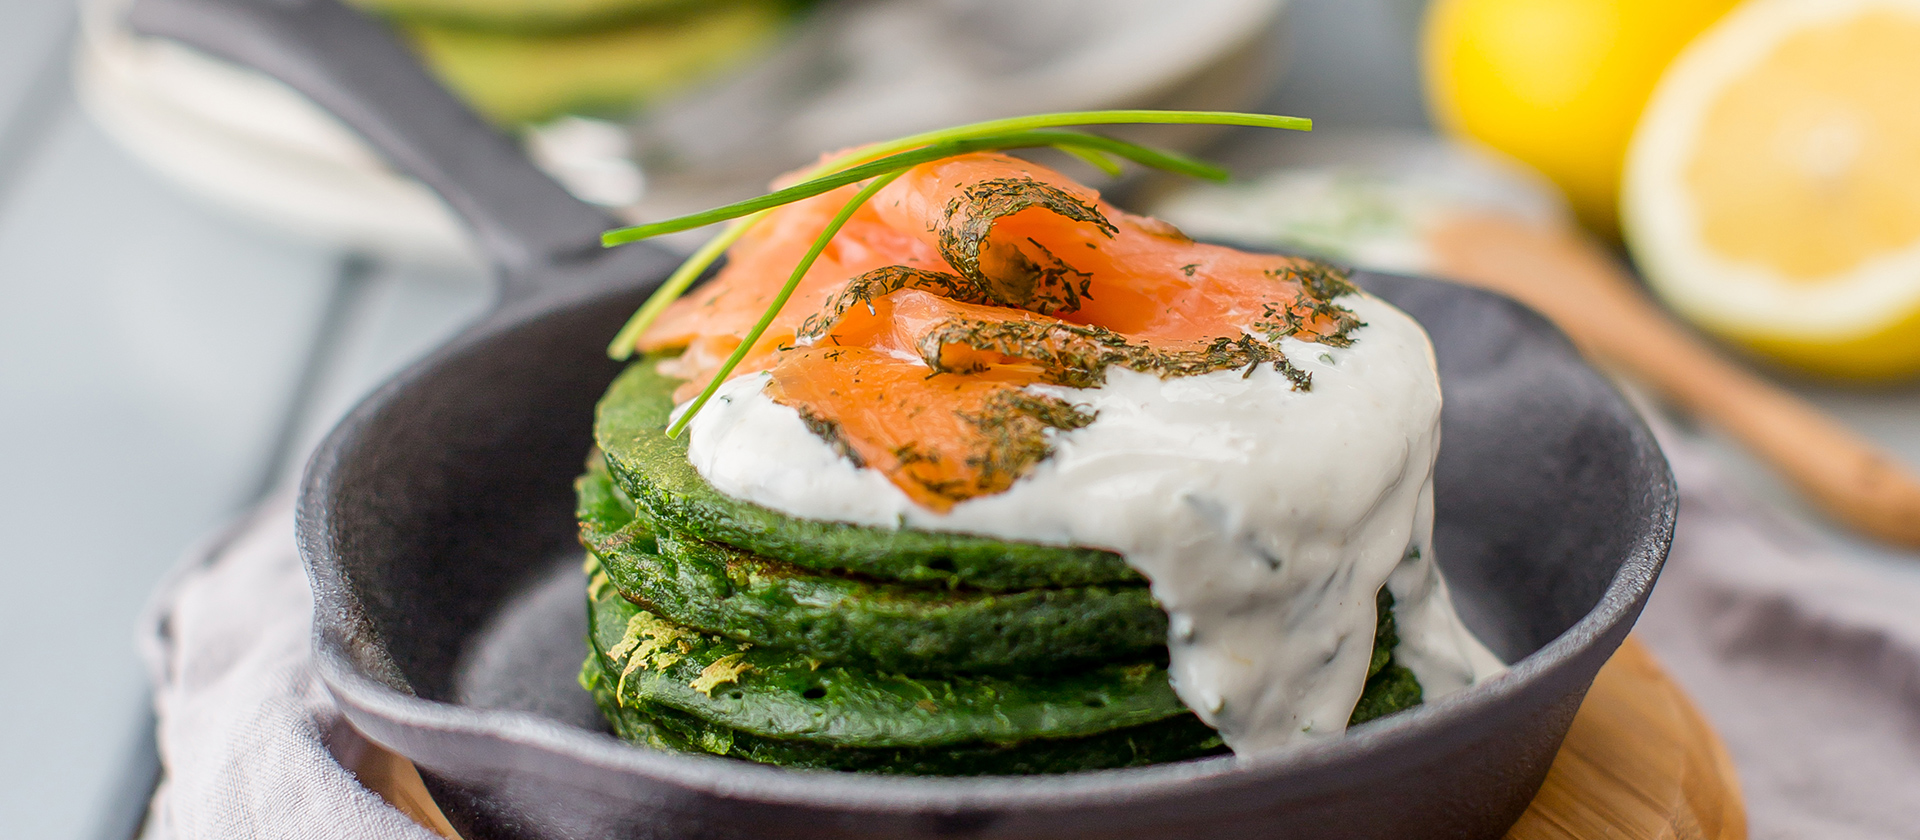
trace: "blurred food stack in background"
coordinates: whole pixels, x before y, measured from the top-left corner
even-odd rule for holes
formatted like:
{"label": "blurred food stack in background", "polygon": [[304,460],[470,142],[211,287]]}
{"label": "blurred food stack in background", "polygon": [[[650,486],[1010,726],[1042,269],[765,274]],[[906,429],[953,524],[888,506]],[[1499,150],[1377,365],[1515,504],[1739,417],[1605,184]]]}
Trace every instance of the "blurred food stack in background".
{"label": "blurred food stack in background", "polygon": [[505,0],[349,0],[392,21],[435,74],[480,113],[500,125],[536,124],[567,115],[623,117],[692,87],[766,50],[809,3],[796,0]]}
{"label": "blurred food stack in background", "polygon": [[[388,19],[439,76],[498,126],[521,135],[534,159],[578,196],[636,222],[759,193],[770,178],[828,150],[945,125],[1034,112],[1176,104],[1184,108],[1235,108],[1258,102],[1277,77],[1276,35],[1288,0],[1063,0],[1045,3],[1000,0],[359,0],[361,6]],[[272,79],[170,43],[136,37],[120,22],[123,0],[87,0],[77,75],[82,100],[99,123],[137,156],[193,191],[284,230],[393,257],[471,264],[463,229],[428,190],[395,174],[341,124]],[[1152,141],[1191,148],[1210,138],[1206,133],[1161,133]]]}

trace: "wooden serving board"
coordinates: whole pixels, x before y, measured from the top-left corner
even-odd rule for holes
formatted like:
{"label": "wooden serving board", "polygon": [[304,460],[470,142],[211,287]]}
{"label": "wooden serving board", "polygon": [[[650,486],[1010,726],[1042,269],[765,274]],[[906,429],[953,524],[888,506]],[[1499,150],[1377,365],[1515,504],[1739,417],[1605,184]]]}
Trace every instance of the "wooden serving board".
{"label": "wooden serving board", "polygon": [[1717,734],[1641,643],[1631,636],[1599,674],[1580,709],[1542,787],[1530,807],[1506,835],[1509,840],[1746,840],[1747,828],[1743,802],[1732,763]]}
{"label": "wooden serving board", "polygon": [[[1716,734],[1638,640],[1630,638],[1599,674],[1531,807],[1506,834],[1506,840],[1745,840],[1747,833],[1744,808],[1730,759]],[[411,762],[371,744],[353,770],[366,786],[428,829],[449,840],[462,840],[430,797]]]}

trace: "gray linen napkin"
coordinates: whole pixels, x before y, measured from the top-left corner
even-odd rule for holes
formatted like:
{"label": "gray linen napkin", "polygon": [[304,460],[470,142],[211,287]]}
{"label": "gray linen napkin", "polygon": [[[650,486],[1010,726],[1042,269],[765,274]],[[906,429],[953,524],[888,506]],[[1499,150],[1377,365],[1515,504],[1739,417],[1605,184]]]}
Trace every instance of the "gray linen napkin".
{"label": "gray linen napkin", "polygon": [[283,499],[264,506],[206,549],[189,556],[160,589],[141,624],[139,643],[153,685],[164,779],[155,796],[143,837],[157,840],[304,838],[319,840],[438,840],[360,784],[347,769],[365,743],[343,720],[310,663],[312,598],[295,547],[291,502]]}
{"label": "gray linen napkin", "polygon": [[[1697,448],[1668,434],[1667,445],[1682,487],[1681,518],[1672,557],[1638,630],[1724,735],[1743,779],[1755,840],[1920,838],[1920,579],[1822,555],[1808,537],[1778,515],[1761,509],[1725,480]],[[156,840],[299,837],[317,840],[432,840],[432,836],[359,785],[346,768],[364,742],[344,723],[309,663],[310,595],[295,551],[289,503],[271,503],[202,555],[189,558],[157,595],[142,629],[142,649],[154,683],[166,780],[156,797],[147,836]]]}

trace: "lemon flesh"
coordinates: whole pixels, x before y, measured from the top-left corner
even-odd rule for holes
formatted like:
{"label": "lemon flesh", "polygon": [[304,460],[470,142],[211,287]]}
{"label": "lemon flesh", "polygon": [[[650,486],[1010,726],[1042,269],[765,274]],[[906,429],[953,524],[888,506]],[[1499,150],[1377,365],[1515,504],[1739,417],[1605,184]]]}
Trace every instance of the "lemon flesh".
{"label": "lemon flesh", "polygon": [[1829,376],[1866,380],[1904,379],[1920,371],[1920,107],[1920,0],[1758,0],[1731,14],[1680,55],[1655,92],[1629,149],[1621,217],[1629,246],[1653,288],[1675,309],[1710,331],[1791,367]]}
{"label": "lemon flesh", "polygon": [[1621,165],[1635,124],[1663,69],[1687,42],[1733,6],[1735,0],[1436,0],[1429,8],[1423,35],[1423,65],[1429,103],[1436,119],[1453,134],[1475,139],[1530,165],[1561,187],[1582,223],[1607,236],[1615,231]]}

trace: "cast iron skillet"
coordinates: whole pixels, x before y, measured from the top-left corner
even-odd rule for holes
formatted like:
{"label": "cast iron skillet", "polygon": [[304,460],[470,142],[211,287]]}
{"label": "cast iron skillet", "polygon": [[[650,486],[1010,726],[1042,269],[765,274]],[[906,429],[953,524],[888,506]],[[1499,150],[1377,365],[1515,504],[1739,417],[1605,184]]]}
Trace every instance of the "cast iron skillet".
{"label": "cast iron skillet", "polygon": [[1532,798],[1593,676],[1630,629],[1658,572],[1670,540],[1676,499],[1666,463],[1638,418],[1548,323],[1506,299],[1438,282],[1361,273],[1359,283],[1415,315],[1433,334],[1446,393],[1435,550],[1467,622],[1514,667],[1510,673],[1440,702],[1256,762],[1213,759],[1146,768],[1036,778],[894,778],[789,770],[633,748],[610,737],[571,676],[584,654],[583,590],[571,519],[570,483],[589,445],[591,407],[617,369],[602,353],[606,341],[673,262],[645,245],[600,252],[595,239],[610,220],[571,198],[428,78],[380,26],[329,0],[137,0],[131,22],[281,77],[366,135],[397,166],[435,187],[467,220],[503,275],[501,300],[486,318],[367,398],[326,440],[309,467],[300,501],[299,538],[315,591],[317,667],[354,727],[414,761],[454,823],[471,838],[1154,838],[1497,838]]}

